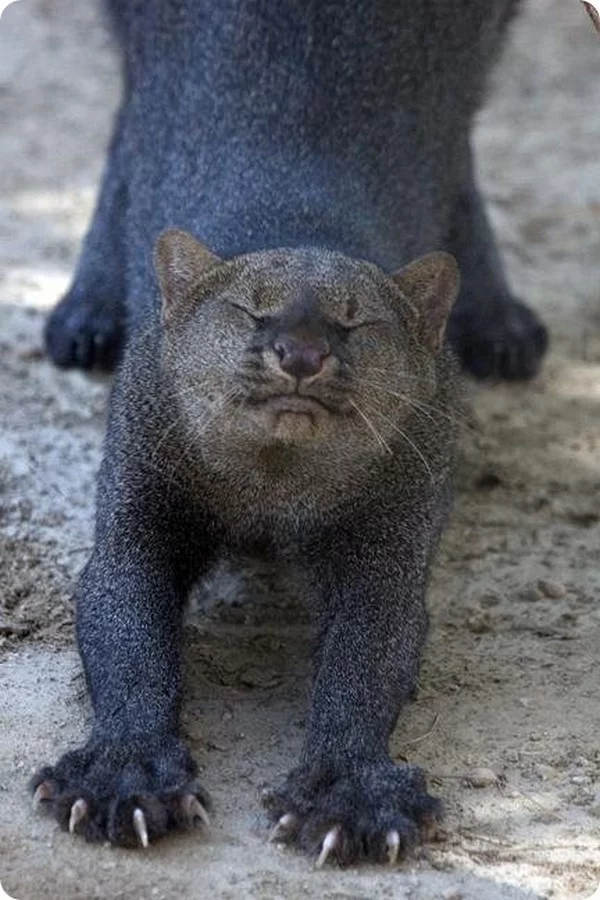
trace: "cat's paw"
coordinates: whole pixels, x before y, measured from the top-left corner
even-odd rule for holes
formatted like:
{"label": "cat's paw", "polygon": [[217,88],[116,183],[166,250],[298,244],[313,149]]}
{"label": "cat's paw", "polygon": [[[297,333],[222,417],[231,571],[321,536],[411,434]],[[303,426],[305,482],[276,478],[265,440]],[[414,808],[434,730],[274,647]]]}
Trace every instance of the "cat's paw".
{"label": "cat's paw", "polygon": [[88,297],[82,298],[77,292],[72,290],[60,301],[50,315],[46,325],[44,335],[46,350],[52,361],[59,367],[68,368],[97,369],[109,372],[115,368],[121,352],[124,339],[124,321],[125,317],[121,300]]}
{"label": "cat's paw", "polygon": [[209,797],[194,781],[197,767],[187,749],[176,738],[160,742],[133,745],[104,742],[90,742],[82,748],[65,754],[54,767],[43,767],[30,782],[34,807],[43,806],[50,810],[63,829],[81,835],[90,841],[107,840],[113,844],[130,847],[141,846],[145,848],[151,842],[173,830],[190,827],[197,823],[208,824]]}
{"label": "cat's paw", "polygon": [[499,378],[509,380],[524,380],[533,377],[538,371],[548,346],[548,331],[534,311],[518,300],[508,297],[497,301],[457,304],[449,321],[448,336],[465,369],[477,378]]}
{"label": "cat's paw", "polygon": [[344,865],[365,861],[394,864],[441,815],[441,803],[427,793],[423,772],[415,766],[396,766],[390,761],[360,765],[348,773],[319,767],[307,768],[301,767],[291,772],[281,789],[266,793],[263,801],[274,823],[271,839],[275,841],[295,842],[304,850],[315,857],[318,867],[330,859]]}

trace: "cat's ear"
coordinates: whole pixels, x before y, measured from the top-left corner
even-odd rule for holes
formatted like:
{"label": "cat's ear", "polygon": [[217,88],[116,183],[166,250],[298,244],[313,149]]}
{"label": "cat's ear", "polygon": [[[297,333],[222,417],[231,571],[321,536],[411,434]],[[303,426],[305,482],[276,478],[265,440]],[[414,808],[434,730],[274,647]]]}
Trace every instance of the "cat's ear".
{"label": "cat's ear", "polygon": [[160,287],[163,304],[163,318],[167,318],[173,309],[190,300],[202,276],[210,269],[220,264],[222,260],[194,238],[191,234],[179,229],[169,229],[159,236],[154,249],[154,265]]}
{"label": "cat's ear", "polygon": [[441,348],[448,317],[457,296],[460,284],[460,275],[458,266],[453,256],[444,252],[434,252],[420,258],[393,273],[391,277],[415,309],[417,320],[417,330],[419,338],[432,352],[436,352]]}

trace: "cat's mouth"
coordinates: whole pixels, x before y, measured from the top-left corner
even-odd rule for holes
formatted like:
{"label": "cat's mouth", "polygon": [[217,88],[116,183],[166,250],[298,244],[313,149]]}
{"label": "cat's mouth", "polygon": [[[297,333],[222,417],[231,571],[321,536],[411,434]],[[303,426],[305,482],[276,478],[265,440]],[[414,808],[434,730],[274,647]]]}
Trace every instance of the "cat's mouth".
{"label": "cat's mouth", "polygon": [[270,437],[286,443],[296,444],[314,440],[321,431],[326,421],[330,420],[334,410],[316,397],[296,394],[276,394],[264,398],[255,405],[255,409],[260,412]]}
{"label": "cat's mouth", "polygon": [[331,408],[316,398],[297,394],[292,395],[286,394],[268,397],[263,402],[264,408],[275,414],[282,413],[305,415],[323,414],[323,412],[331,412]]}

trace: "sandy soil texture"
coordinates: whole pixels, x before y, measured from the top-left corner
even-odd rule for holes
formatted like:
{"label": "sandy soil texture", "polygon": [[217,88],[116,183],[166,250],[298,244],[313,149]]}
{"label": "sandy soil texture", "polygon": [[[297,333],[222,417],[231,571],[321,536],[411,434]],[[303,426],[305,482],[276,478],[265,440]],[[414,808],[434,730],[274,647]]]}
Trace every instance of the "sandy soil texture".
{"label": "sandy soil texture", "polygon": [[[300,745],[308,681],[308,630],[301,606],[284,590],[264,592],[265,578],[242,582],[225,573],[215,581],[209,613],[192,617],[188,629],[188,687],[184,723],[217,809],[212,829],[168,840],[144,853],[87,845],[58,831],[53,822],[32,812],[24,785],[33,769],[83,739],[89,716],[73,642],[70,585],[91,544],[94,473],[99,461],[108,382],[52,369],[40,351],[43,314],[66,287],[91,210],[119,87],[114,56],[93,0],[22,0],[6,10],[0,25],[0,376],[0,883],[17,900],[92,898],[285,898],[453,900],[592,897],[600,881],[600,712],[597,658],[600,638],[600,39],[576,0],[531,0],[518,21],[477,132],[481,173],[515,287],[543,313],[553,330],[553,349],[542,375],[532,385],[473,387],[473,419],[463,436],[457,508],[435,570],[430,593],[432,629],[417,699],[403,715],[393,740],[393,755],[422,764],[448,807],[444,833],[394,870],[328,868],[317,873],[302,855],[267,844],[259,790],[290,766]],[[485,787],[474,787],[481,767],[492,770]]]}

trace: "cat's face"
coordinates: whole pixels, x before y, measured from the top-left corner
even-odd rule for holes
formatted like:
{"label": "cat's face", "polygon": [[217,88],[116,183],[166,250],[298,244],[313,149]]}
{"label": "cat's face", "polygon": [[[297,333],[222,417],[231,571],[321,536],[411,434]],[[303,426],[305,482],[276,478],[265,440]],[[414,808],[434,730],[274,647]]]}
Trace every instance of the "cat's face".
{"label": "cat's face", "polygon": [[[193,260],[194,246],[184,247],[186,263],[167,257],[171,270],[163,268],[161,282],[165,304],[164,360],[188,432],[201,451],[247,446],[249,457],[276,455],[278,448],[296,449],[300,453],[333,455],[344,465],[345,461],[392,453],[406,411],[425,401],[435,389],[434,354],[443,326],[434,303],[427,316],[394,279],[373,265],[321,250],[278,250],[255,253],[222,263],[209,256]],[[444,320],[454,295],[445,302]],[[184,272],[184,282],[177,281],[177,273]]]}

